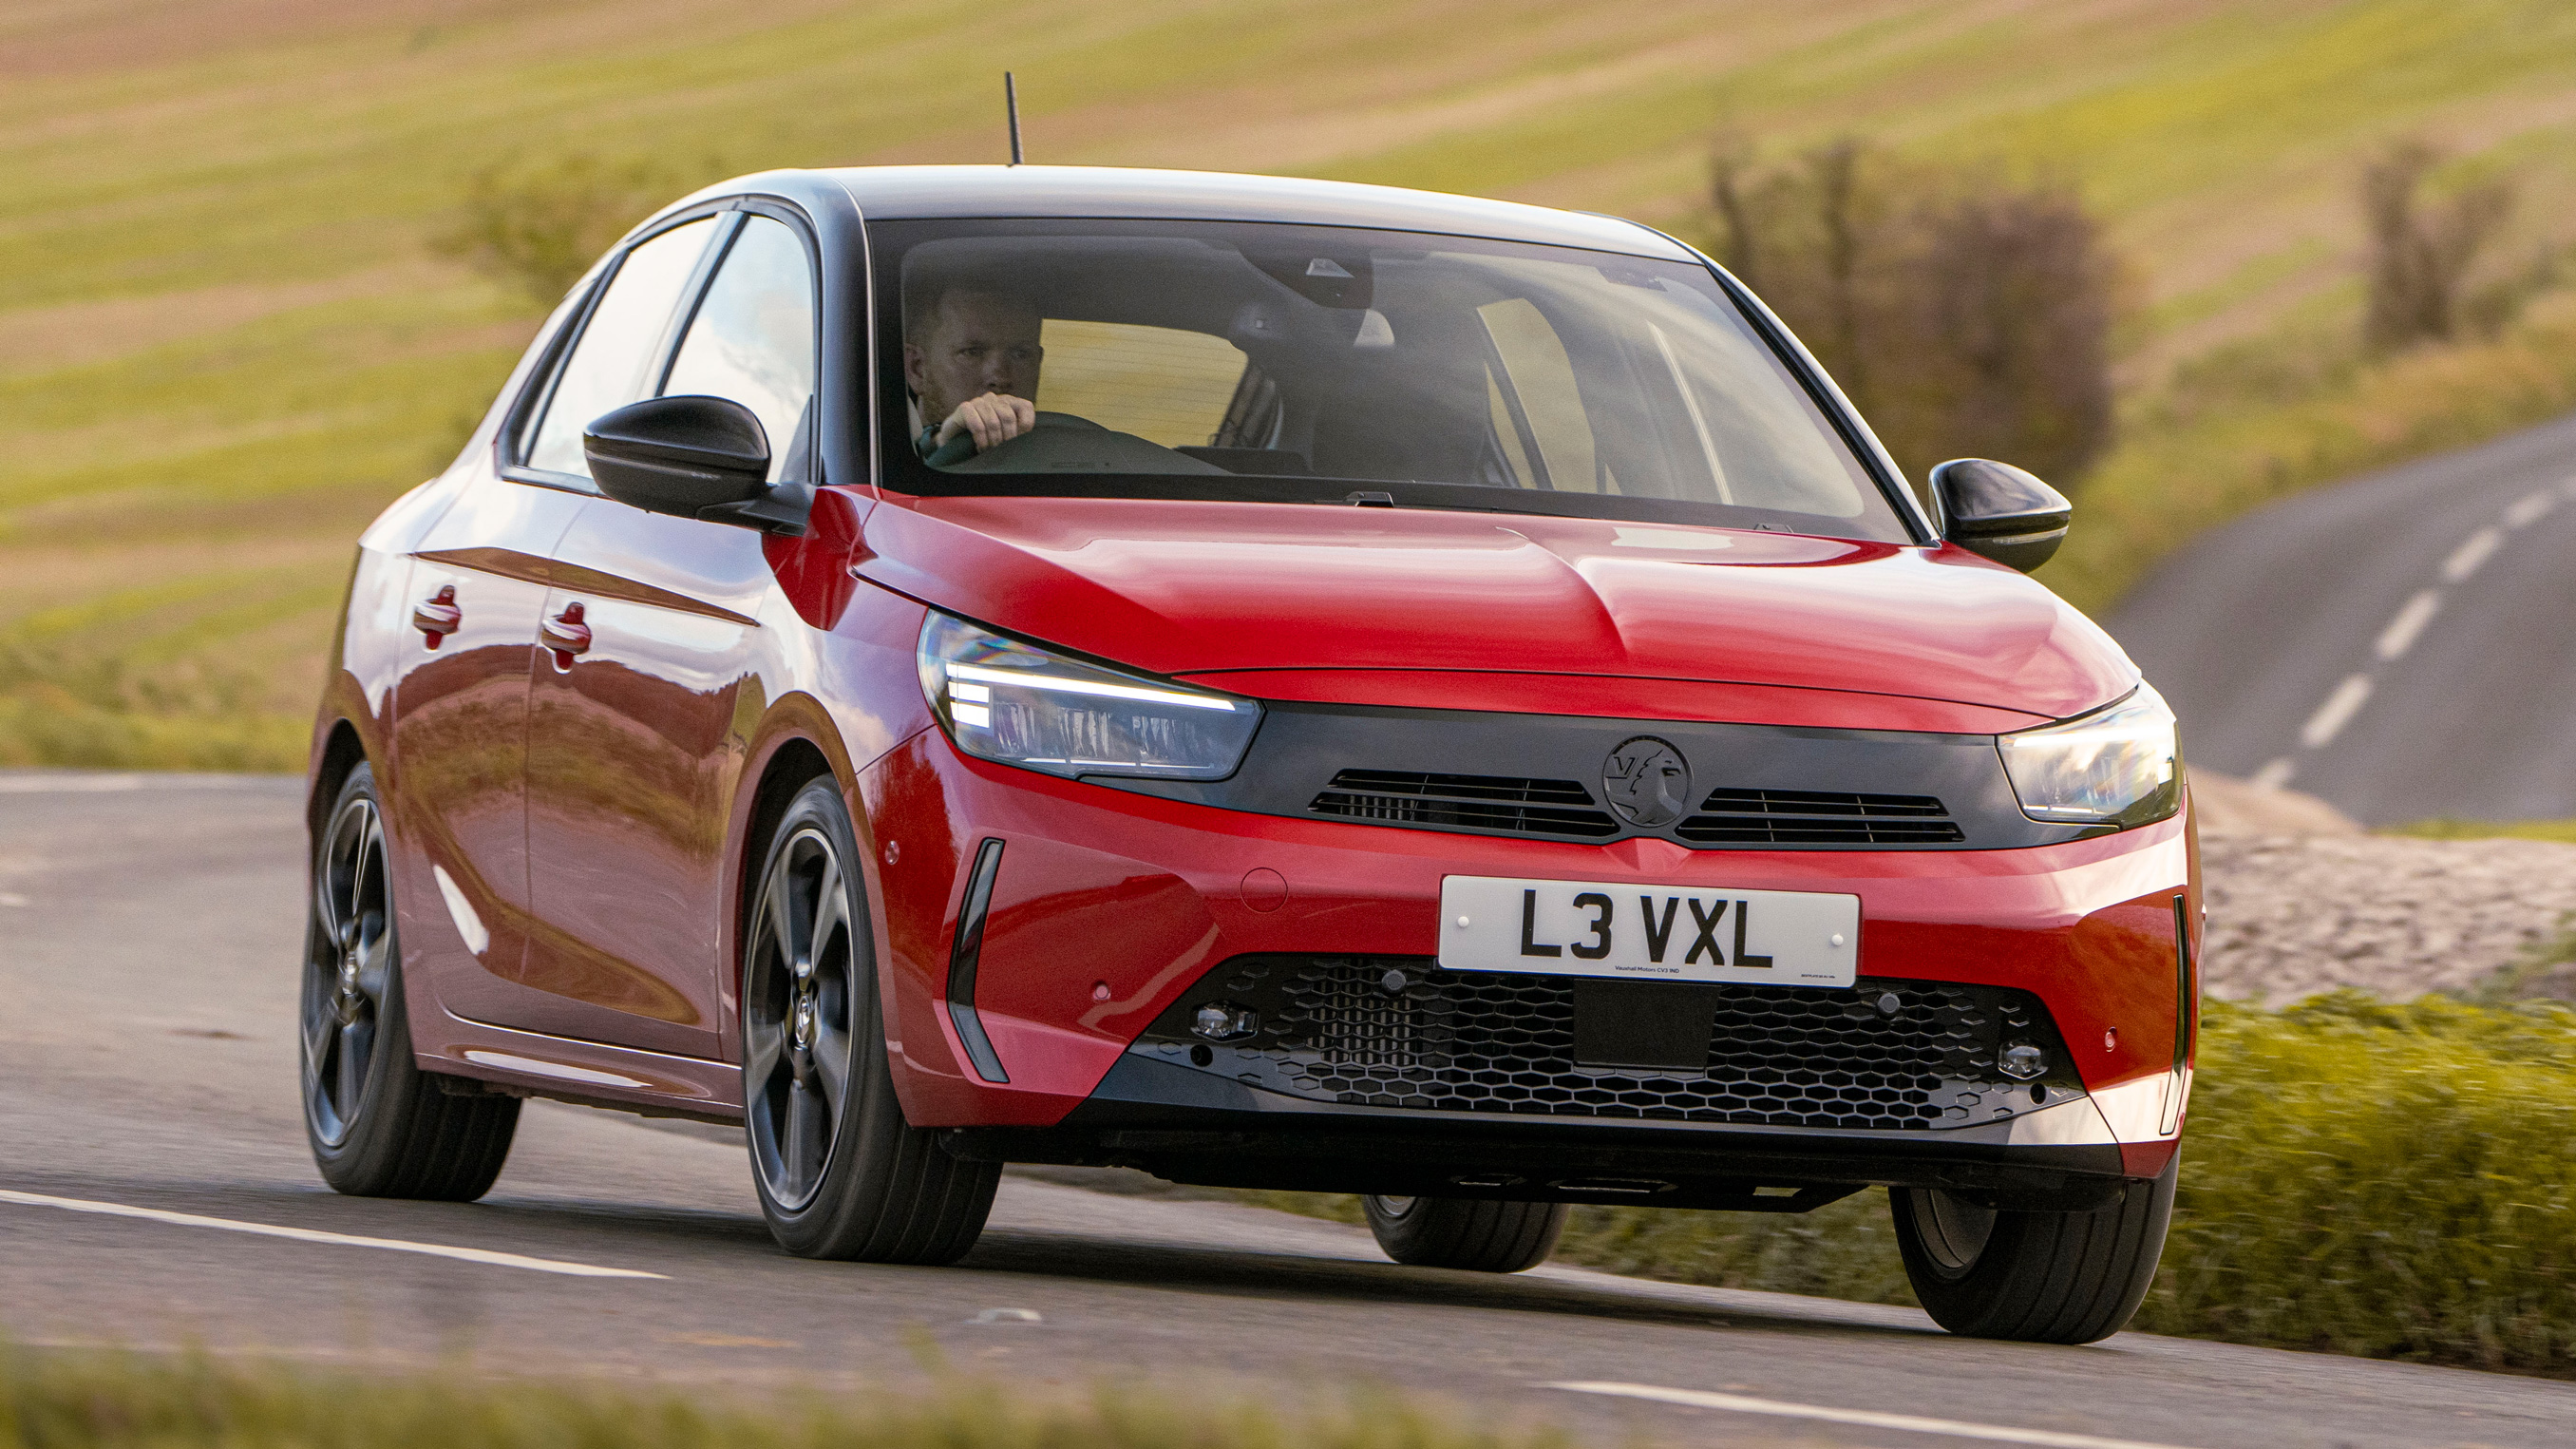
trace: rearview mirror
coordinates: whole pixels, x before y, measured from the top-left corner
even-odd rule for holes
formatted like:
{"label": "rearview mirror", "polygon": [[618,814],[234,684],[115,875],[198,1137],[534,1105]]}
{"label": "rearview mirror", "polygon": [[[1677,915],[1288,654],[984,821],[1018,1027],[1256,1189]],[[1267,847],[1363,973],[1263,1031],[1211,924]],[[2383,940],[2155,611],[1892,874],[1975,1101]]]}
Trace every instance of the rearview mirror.
{"label": "rearview mirror", "polygon": [[646,511],[800,535],[811,506],[811,487],[801,483],[768,484],[770,453],[763,427],[748,407],[724,398],[686,395],[644,400],[593,419],[583,435],[584,453],[600,492],[614,500]]}
{"label": "rearview mirror", "polygon": [[1929,475],[1942,509],[1944,538],[1988,559],[2025,572],[2036,569],[2056,553],[2066,534],[2071,518],[2071,502],[2053,488],[2024,469],[1985,459],[1957,459],[1938,465]]}

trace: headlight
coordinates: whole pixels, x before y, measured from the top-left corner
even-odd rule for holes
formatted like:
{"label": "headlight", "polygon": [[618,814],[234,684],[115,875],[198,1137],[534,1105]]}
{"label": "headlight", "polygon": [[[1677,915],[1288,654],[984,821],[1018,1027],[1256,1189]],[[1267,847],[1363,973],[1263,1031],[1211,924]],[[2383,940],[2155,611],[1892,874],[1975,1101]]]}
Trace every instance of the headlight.
{"label": "headlight", "polygon": [[1190,689],[1081,662],[933,611],[925,622],[917,651],[920,680],[931,706],[958,747],[977,757],[1069,777],[1105,774],[1211,781],[1234,773],[1261,719],[1261,708],[1254,700]]}
{"label": "headlight", "polygon": [[2004,763],[2024,813],[2042,821],[2130,826],[2171,816],[2179,804],[2179,751],[2175,717],[2152,687],[2143,683],[2116,704],[2077,719],[1998,737]]}

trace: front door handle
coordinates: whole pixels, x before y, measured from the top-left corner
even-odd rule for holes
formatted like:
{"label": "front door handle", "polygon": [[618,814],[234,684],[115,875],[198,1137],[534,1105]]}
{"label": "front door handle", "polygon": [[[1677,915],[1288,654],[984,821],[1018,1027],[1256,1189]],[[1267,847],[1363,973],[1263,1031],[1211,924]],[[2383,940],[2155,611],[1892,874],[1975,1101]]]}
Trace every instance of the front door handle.
{"label": "front door handle", "polygon": [[541,635],[544,646],[553,652],[557,669],[570,670],[575,656],[587,651],[592,642],[592,631],[585,621],[585,606],[579,602],[572,602],[558,615],[541,623]]}
{"label": "front door handle", "polygon": [[456,588],[451,584],[442,586],[432,598],[415,605],[412,615],[412,626],[424,634],[426,648],[433,650],[438,648],[446,635],[456,632],[461,628],[462,610],[456,603]]}

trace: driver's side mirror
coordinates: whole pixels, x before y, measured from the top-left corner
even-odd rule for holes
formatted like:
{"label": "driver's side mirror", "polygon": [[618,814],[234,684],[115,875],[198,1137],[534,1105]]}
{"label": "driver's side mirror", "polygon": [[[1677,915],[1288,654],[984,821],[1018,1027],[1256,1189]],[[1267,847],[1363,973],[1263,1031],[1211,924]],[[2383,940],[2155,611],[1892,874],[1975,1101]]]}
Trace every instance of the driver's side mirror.
{"label": "driver's side mirror", "polygon": [[2053,557],[2065,537],[2071,517],[2070,500],[2031,473],[2008,464],[1982,459],[1957,459],[1938,465],[1929,476],[1942,509],[1944,538],[1978,555],[2027,573]]}
{"label": "driver's side mirror", "polygon": [[748,408],[727,398],[687,395],[649,399],[614,410],[592,421],[583,434],[584,453],[595,482],[608,498],[643,510],[783,533],[802,534],[812,503],[811,486],[800,483],[769,484],[770,450],[761,423]]}

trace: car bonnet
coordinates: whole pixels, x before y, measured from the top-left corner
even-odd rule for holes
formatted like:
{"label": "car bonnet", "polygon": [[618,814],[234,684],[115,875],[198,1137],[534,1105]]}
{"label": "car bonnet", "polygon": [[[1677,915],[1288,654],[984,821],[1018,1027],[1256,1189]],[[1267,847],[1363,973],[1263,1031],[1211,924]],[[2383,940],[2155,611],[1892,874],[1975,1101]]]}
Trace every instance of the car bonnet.
{"label": "car bonnet", "polygon": [[[1785,534],[1502,513],[1263,503],[1025,497],[891,499],[868,518],[862,576],[1001,630],[1164,676],[1190,675],[1223,687],[1227,673],[1262,671],[1450,671],[1710,682],[1930,699],[2059,719],[2114,700],[2137,683],[2137,671],[2107,634],[2036,582],[1954,548],[1929,549]],[[1234,686],[1261,695],[1250,672]]]}

